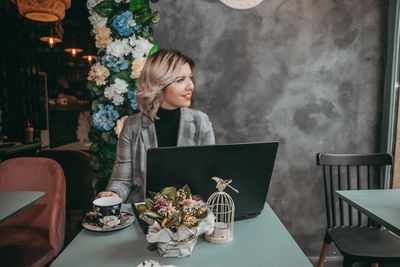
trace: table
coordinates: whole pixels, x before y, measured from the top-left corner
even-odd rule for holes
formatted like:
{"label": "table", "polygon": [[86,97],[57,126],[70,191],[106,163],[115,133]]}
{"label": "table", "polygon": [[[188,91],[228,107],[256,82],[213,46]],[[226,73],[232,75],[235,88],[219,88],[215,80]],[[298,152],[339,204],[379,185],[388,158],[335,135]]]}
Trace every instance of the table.
{"label": "table", "polygon": [[86,152],[89,152],[90,147],[91,143],[84,143],[78,142],[74,142],[72,143],[71,143],[64,145],[53,148],[51,149],[56,150],[78,150]]}
{"label": "table", "polygon": [[41,149],[41,143],[39,142],[36,142],[32,143],[28,143],[24,144],[20,143],[12,144],[9,146],[0,146],[0,161],[4,161],[10,158],[18,156],[30,156],[35,153],[36,153],[36,151]]}
{"label": "table", "polygon": [[204,237],[200,237],[191,256],[184,258],[161,258],[156,251],[151,251],[146,248],[148,244],[138,222],[134,222],[131,226],[115,232],[99,233],[82,230],[70,244],[56,259],[51,266],[53,267],[64,266],[124,266],[135,267],[141,262],[148,258],[167,264],[190,267],[201,266],[268,266],[281,267],[295,266],[299,267],[312,265],[272,210],[266,202],[264,209],[260,215],[254,218],[235,222],[234,238],[232,242],[224,244],[212,244],[205,241]]}
{"label": "table", "polygon": [[40,198],[45,194],[44,192],[32,191],[0,191],[0,222],[1,222],[28,206]]}
{"label": "table", "polygon": [[400,236],[400,189],[382,189],[380,190],[342,190],[336,191],[337,195],[350,205],[359,210],[378,223],[384,226],[397,235]]}

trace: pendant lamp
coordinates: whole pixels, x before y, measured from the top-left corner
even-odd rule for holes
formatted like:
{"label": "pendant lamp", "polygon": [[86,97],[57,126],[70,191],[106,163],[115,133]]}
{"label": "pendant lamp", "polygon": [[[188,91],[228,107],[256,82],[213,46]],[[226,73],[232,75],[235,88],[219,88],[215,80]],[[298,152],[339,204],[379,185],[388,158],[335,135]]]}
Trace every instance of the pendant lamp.
{"label": "pendant lamp", "polygon": [[95,60],[96,56],[92,55],[85,55],[81,57],[84,59],[87,59],[89,63],[90,66],[91,64],[94,58]]}
{"label": "pendant lamp", "polygon": [[71,47],[64,49],[64,51],[69,53],[74,57],[79,53],[83,52],[84,51],[80,48],[77,48],[75,39],[75,35],[72,35],[72,43]]}
{"label": "pendant lamp", "polygon": [[62,25],[60,21],[59,21],[55,23],[49,23],[49,32],[48,34],[44,34],[44,36],[40,37],[40,41],[47,42],[50,48],[53,48],[57,43],[61,43],[64,30],[63,31]]}
{"label": "pendant lamp", "polygon": [[18,6],[19,13],[23,16],[29,19],[37,21],[48,22],[52,22],[56,21],[61,20],[65,17],[65,10],[70,8],[71,4],[71,0],[10,0]]}

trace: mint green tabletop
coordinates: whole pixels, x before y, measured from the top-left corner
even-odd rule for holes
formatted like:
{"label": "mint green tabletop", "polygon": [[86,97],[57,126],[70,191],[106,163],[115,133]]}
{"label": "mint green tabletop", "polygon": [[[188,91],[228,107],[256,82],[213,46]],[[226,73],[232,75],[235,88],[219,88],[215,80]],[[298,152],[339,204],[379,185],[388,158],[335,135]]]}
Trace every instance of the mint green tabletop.
{"label": "mint green tabletop", "polygon": [[381,189],[379,190],[346,190],[336,191],[339,197],[352,206],[359,210],[378,223],[384,226],[394,233],[400,236],[400,189]]}
{"label": "mint green tabletop", "polygon": [[232,242],[224,244],[215,244],[209,243],[200,237],[190,257],[182,258],[161,258],[156,251],[151,251],[147,249],[148,244],[138,223],[134,222],[130,227],[117,231],[104,233],[90,232],[84,229],[78,235],[70,244],[55,260],[51,266],[86,266],[124,266],[135,267],[144,260],[149,258],[166,264],[170,264],[182,267],[208,266],[260,266],[287,267],[294,266],[299,267],[312,265],[267,203],[262,214],[254,218],[235,222],[234,229],[234,238]]}
{"label": "mint green tabletop", "polygon": [[45,194],[44,192],[30,191],[0,191],[0,222],[11,216],[26,207],[34,202],[40,198]]}

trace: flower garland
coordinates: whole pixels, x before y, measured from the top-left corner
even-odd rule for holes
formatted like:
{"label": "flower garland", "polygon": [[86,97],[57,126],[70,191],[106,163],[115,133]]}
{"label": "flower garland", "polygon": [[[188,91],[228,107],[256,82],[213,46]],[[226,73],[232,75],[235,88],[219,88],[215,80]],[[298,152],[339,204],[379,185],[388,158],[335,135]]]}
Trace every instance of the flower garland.
{"label": "flower garland", "polygon": [[[140,75],[147,57],[159,49],[159,45],[153,41],[153,31],[150,25],[158,22],[160,18],[157,11],[153,12],[150,7],[148,0],[87,0],[87,7],[90,13],[89,20],[93,28],[92,33],[98,53],[96,63],[92,65],[88,75],[88,89],[93,97],[92,105],[93,125],[89,132],[89,137],[92,143],[90,149],[91,167],[104,179],[108,179],[111,175],[114,161],[117,141],[125,119],[129,116],[137,112],[136,93],[136,80]],[[159,0],[150,0],[155,3]]]}

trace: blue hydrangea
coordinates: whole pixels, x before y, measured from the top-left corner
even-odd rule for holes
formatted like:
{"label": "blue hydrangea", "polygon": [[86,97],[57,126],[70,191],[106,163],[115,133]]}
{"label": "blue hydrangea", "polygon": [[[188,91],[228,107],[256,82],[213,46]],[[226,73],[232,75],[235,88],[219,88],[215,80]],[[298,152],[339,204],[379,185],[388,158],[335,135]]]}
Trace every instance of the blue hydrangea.
{"label": "blue hydrangea", "polygon": [[130,102],[130,104],[132,108],[132,109],[136,110],[137,108],[136,95],[136,91],[129,91],[128,94],[128,98]]}
{"label": "blue hydrangea", "polygon": [[132,16],[132,13],[129,11],[127,11],[122,14],[117,16],[113,21],[112,25],[114,29],[118,31],[118,33],[122,36],[128,36],[132,35],[134,31],[139,29],[139,26],[135,21]]}
{"label": "blue hydrangea", "polygon": [[117,110],[114,109],[114,106],[110,105],[105,105],[101,104],[98,106],[99,110],[99,111],[94,113],[93,116],[93,126],[102,131],[108,131],[114,128],[115,124],[115,121],[119,118],[119,114]]}
{"label": "blue hydrangea", "polygon": [[102,57],[102,64],[106,67],[111,71],[115,72],[119,72],[122,70],[126,70],[129,66],[129,62],[125,59],[121,57],[116,57],[112,55],[108,54],[107,54]]}

